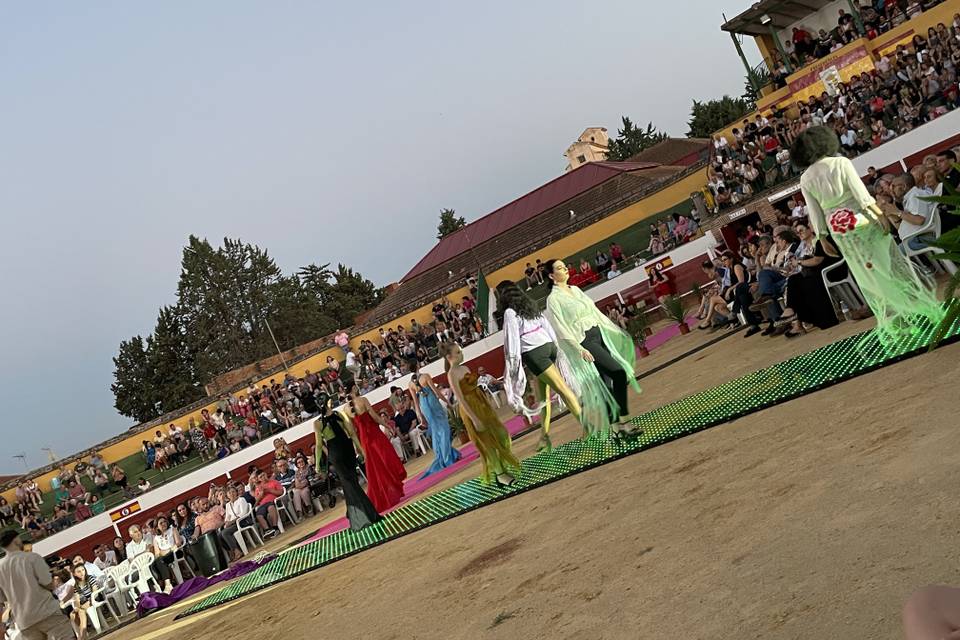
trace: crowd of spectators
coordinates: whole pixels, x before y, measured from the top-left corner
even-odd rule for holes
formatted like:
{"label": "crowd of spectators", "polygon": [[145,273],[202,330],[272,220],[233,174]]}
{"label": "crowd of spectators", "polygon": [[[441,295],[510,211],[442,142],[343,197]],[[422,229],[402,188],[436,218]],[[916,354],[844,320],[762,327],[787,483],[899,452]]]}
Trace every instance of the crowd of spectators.
{"label": "crowd of spectators", "polygon": [[328,506],[333,501],[329,478],[315,472],[313,450],[291,455],[285,441],[276,442],[273,465],[266,471],[255,466],[248,467],[248,482],[228,482],[225,486],[211,484],[206,495],[192,498],[168,511],[163,510],[141,523],[127,526],[127,539],[117,536],[110,545],[96,544],[89,555],[77,554],[68,559],[50,558],[53,580],[50,589],[70,619],[79,638],[85,637],[92,599],[103,598],[101,590],[110,591],[109,571],[123,562],[150,553],[154,558],[149,570],[162,589],[169,594],[177,580],[184,578],[183,570],[173,568],[178,559],[186,564],[196,576],[204,571],[204,564],[212,553],[222,554],[229,563],[240,561],[244,555],[236,535],[240,528],[253,527],[266,539],[277,536],[281,507],[295,523],[315,514],[317,507],[315,499],[327,499]]}
{"label": "crowd of spectators", "polygon": [[789,148],[800,133],[810,126],[821,125],[832,127],[840,138],[842,154],[852,157],[876,147],[893,138],[960,106],[958,71],[960,67],[960,15],[949,28],[942,23],[930,29],[926,38],[918,34],[909,46],[899,46],[894,53],[877,61],[875,71],[853,76],[849,82],[840,84],[836,95],[824,92],[819,96],[797,102],[790,113],[778,112],[768,116],[758,114],[732,131],[732,140],[722,135],[714,138],[714,158],[708,169],[708,184],[714,212],[749,200],[757,193],[796,175],[790,156]]}
{"label": "crowd of spectators", "polygon": [[[841,8],[836,26],[829,30],[820,28],[815,33],[801,26],[793,27],[790,39],[784,41],[784,51],[793,71],[824,57],[861,37],[859,23],[863,25],[863,36],[872,40],[942,2],[944,0],[861,0],[857,17]],[[772,81],[777,88],[786,86],[790,71],[780,53],[775,53],[769,66]],[[951,26],[954,30],[960,27],[960,15],[955,15]]]}
{"label": "crowd of spectators", "polygon": [[[191,417],[185,427],[172,423],[141,442],[143,474],[133,482],[128,480],[126,471],[119,464],[107,464],[97,451],[70,469],[63,465],[52,483],[52,494],[45,497],[35,480],[26,480],[17,486],[13,504],[0,497],[0,526],[15,525],[29,533],[32,539],[40,539],[104,511],[104,497],[115,493],[129,499],[153,487],[146,477],[170,471],[190,461],[220,459],[254,444],[265,437],[300,423],[319,414],[318,397],[325,393],[340,403],[347,402],[347,385],[355,380],[364,394],[410,373],[415,361],[421,366],[437,358],[440,342],[455,341],[463,347],[483,337],[484,326],[477,312],[474,295],[467,295],[457,304],[441,298],[432,309],[433,321],[380,329],[380,341],[363,340],[355,351],[347,346],[343,363],[330,356],[325,371],[314,373],[308,370],[300,378],[289,374],[259,386],[252,384],[239,394],[222,394],[214,411],[202,409],[199,421]],[[54,503],[44,510],[44,501],[51,499]]]}
{"label": "crowd of spectators", "polygon": [[[837,247],[824,247],[824,240],[817,240],[812,231],[802,201],[792,198],[788,205],[789,213],[781,214],[776,225],[746,226],[739,238],[739,246],[722,254],[718,262],[707,261],[702,266],[710,285],[702,288],[699,315],[703,329],[740,325],[741,320],[750,326],[745,336],[783,334],[791,338],[803,334],[811,327],[826,328],[838,322],[837,310],[826,290],[821,274],[824,269],[840,260]],[[960,171],[957,167],[960,146],[927,156],[908,172],[897,175],[880,173],[872,166],[863,182],[874,196],[902,250],[921,250],[936,239],[937,217],[941,234],[957,227],[960,218],[928,198],[960,187]],[[929,276],[933,265],[914,258],[915,268]],[[867,317],[869,309],[849,309],[851,317]],[[846,277],[845,267],[838,267],[831,279],[840,280]]]}

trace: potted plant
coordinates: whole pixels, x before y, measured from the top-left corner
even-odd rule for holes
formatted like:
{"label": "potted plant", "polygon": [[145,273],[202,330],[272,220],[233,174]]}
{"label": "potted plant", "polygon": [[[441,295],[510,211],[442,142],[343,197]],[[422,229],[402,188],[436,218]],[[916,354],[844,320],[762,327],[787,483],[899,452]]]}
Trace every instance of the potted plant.
{"label": "potted plant", "polygon": [[663,299],[662,304],[665,312],[668,318],[674,320],[677,324],[681,334],[685,334],[689,333],[689,327],[686,323],[686,319],[685,312],[681,298],[675,295],[671,295]]}
{"label": "potted plant", "polygon": [[470,443],[470,438],[458,409],[455,407],[449,407],[447,411],[448,417],[448,421],[451,431],[451,435],[458,437],[460,443],[464,445]]}
{"label": "potted plant", "polygon": [[649,320],[644,312],[640,311],[637,315],[629,319],[627,323],[627,331],[632,336],[636,343],[638,356],[642,358],[646,357],[650,354],[645,343],[647,335],[647,331],[649,331]]}
{"label": "potted plant", "polygon": [[[930,345],[930,350],[936,348],[948,334],[960,316],[960,298],[956,295],[960,287],[960,270],[950,276],[944,294],[947,306],[945,316],[936,329]],[[932,244],[943,251],[943,253],[934,253],[931,257],[942,260],[948,260],[955,263],[960,262],[960,229],[953,229],[946,232]],[[955,216],[960,215],[960,193],[948,183],[944,182],[944,195],[927,197],[921,199],[943,205],[946,211],[940,213]],[[955,163],[952,168],[960,171],[960,163]]]}

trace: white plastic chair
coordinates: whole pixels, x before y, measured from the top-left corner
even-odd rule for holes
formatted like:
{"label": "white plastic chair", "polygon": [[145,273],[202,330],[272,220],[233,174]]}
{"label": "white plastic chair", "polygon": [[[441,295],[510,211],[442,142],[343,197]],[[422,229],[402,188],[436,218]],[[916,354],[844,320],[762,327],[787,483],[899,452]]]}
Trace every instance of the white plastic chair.
{"label": "white plastic chair", "polygon": [[478,383],[478,386],[488,395],[489,395],[496,407],[497,408],[501,408],[502,404],[500,397],[501,392],[491,390],[487,384],[483,383]]}
{"label": "white plastic chair", "polygon": [[[238,530],[233,534],[245,556],[248,553],[246,536],[249,536],[250,544],[252,548],[256,542],[256,546],[262,546],[264,543],[252,511],[251,513],[238,520]],[[247,524],[243,524],[246,520]]]}
{"label": "white plastic chair", "polygon": [[[161,586],[150,570],[152,565],[155,560],[154,554],[150,552],[146,552],[133,559],[130,564],[130,571],[127,577],[127,584],[131,586],[136,592],[138,596],[149,591],[161,592]],[[155,588],[151,589],[151,582]]]}
{"label": "white plastic chair", "polygon": [[409,434],[411,442],[415,448],[419,449],[423,455],[427,454],[431,447],[425,436],[425,431],[420,428],[410,430]]}
{"label": "white plastic chair", "polygon": [[929,254],[934,268],[938,270],[943,269],[952,275],[957,272],[957,265],[949,260],[937,260],[937,254],[946,253],[943,249],[933,246],[929,246],[919,249],[914,249],[909,246],[909,240],[924,235],[932,235],[935,239],[940,239],[942,227],[939,211],[935,208],[926,224],[914,232],[902,238],[902,246],[906,256],[912,260],[923,255]]}
{"label": "white plastic chair", "polygon": [[277,525],[281,534],[285,532],[285,529],[282,520],[282,516],[285,514],[291,525],[295,525],[296,521],[291,512],[287,507],[286,497],[289,495],[285,487],[282,494],[274,499],[273,503],[277,511],[278,519]]}
{"label": "white plastic chair", "polygon": [[[120,623],[120,616],[113,606],[108,595],[101,587],[91,592],[90,601],[90,605],[86,612],[98,635],[105,628],[109,628],[109,619],[106,614],[112,615],[117,625]],[[101,613],[101,608],[106,605],[106,611]]]}
{"label": "white plastic chair", "polygon": [[866,302],[864,297],[857,284],[848,271],[846,278],[836,281],[831,281],[828,276],[834,271],[845,265],[845,258],[832,265],[826,267],[820,272],[828,295],[833,299],[834,295],[832,289],[836,288],[839,300],[846,302],[851,309],[858,309],[866,306]]}
{"label": "white plastic chair", "polygon": [[174,551],[174,562],[170,565],[178,585],[184,583],[184,574],[181,568],[181,566],[190,573],[191,577],[196,577],[196,574],[187,560],[184,550],[181,548]]}

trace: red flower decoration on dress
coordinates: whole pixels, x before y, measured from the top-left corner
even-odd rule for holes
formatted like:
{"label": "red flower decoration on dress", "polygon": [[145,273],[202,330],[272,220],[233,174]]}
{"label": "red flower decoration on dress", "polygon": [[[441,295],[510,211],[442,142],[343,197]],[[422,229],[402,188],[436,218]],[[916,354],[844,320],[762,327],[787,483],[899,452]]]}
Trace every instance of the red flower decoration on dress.
{"label": "red flower decoration on dress", "polygon": [[856,214],[851,209],[838,209],[830,215],[828,222],[833,232],[842,234],[854,230],[857,224]]}

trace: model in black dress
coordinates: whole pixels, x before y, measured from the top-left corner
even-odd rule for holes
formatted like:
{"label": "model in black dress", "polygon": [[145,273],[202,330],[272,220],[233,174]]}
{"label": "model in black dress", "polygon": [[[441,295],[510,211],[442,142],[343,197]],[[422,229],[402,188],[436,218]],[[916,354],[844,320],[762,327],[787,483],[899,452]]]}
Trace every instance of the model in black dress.
{"label": "model in black dress", "polygon": [[[360,486],[357,471],[357,457],[353,439],[348,434],[348,427],[341,414],[328,406],[321,404],[321,409],[324,415],[315,421],[315,432],[317,436],[317,452],[323,445],[326,449],[330,464],[337,475],[342,486],[346,507],[347,516],[352,530],[359,530],[382,519],[366,494]],[[321,459],[318,452],[316,459]]]}

